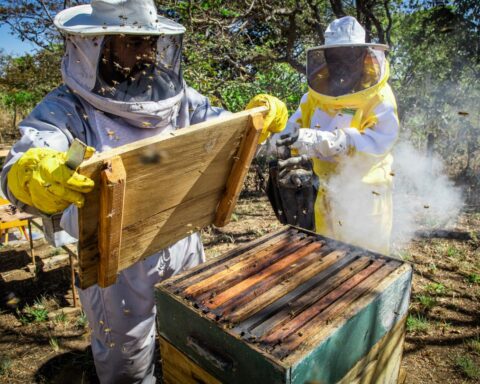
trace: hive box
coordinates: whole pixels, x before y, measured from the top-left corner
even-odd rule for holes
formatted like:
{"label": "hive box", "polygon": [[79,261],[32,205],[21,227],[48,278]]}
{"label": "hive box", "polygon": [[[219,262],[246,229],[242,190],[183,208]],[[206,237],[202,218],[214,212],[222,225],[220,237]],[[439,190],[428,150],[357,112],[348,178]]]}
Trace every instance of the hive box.
{"label": "hive box", "polygon": [[405,321],[408,309],[412,271],[408,264],[298,229],[288,227],[242,246],[220,257],[165,281],[157,286],[158,317],[164,380],[168,383],[338,383],[396,383],[401,359]]}

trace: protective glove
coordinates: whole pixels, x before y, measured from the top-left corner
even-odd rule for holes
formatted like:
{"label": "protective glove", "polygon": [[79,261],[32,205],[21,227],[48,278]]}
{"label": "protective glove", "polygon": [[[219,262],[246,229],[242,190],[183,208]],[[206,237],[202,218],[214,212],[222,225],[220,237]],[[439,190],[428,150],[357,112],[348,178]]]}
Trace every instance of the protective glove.
{"label": "protective glove", "polygon": [[285,127],[288,120],[288,111],[286,105],[282,101],[275,97],[267,94],[259,94],[250,100],[246,108],[247,109],[263,106],[269,108],[264,120],[264,125],[258,141],[260,143],[264,142],[269,137],[271,133],[277,133],[282,131]]}
{"label": "protective glove", "polygon": [[311,163],[307,156],[303,155],[304,156],[291,157],[284,160],[278,160],[278,182],[282,187],[297,189],[305,187],[311,187],[313,183],[313,172]]}
{"label": "protective glove", "polygon": [[[52,214],[60,212],[67,208],[72,203],[79,207],[83,207],[84,201],[83,194],[91,191],[94,186],[93,180],[79,174],[65,165],[66,153],[47,148],[31,148],[23,154],[17,162],[13,165],[8,174],[8,186],[10,190],[17,199],[26,204],[34,207],[47,214]],[[85,157],[88,158],[92,156],[95,150],[91,147],[87,147]]]}
{"label": "protective glove", "polygon": [[296,150],[301,155],[306,155],[310,157],[319,157],[328,158],[330,157],[344,154],[348,149],[348,138],[342,129],[337,129],[332,132],[327,131],[323,131],[307,128],[302,128],[289,134],[281,137],[276,144],[278,146],[283,146],[287,145]]}

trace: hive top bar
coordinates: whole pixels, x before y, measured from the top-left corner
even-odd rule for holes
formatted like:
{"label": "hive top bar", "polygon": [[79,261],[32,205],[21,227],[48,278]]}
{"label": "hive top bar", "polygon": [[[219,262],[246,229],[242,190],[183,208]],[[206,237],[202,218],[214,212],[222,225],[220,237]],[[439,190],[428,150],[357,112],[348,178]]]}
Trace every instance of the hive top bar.
{"label": "hive top bar", "polygon": [[208,262],[165,281],[159,286],[160,290],[183,302],[199,315],[238,338],[282,361],[287,360],[301,350],[305,350],[332,332],[337,322],[345,320],[381,290],[393,274],[405,273],[409,266],[399,261],[292,227],[287,227],[279,231],[265,236],[234,250],[219,258]]}

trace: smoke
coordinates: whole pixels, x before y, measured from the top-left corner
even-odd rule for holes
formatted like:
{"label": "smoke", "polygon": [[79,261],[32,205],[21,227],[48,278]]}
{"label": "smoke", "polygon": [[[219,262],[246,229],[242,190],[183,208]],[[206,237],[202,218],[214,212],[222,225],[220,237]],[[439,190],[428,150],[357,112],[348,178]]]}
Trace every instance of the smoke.
{"label": "smoke", "polygon": [[392,238],[394,246],[400,247],[412,239],[415,231],[421,229],[444,229],[454,226],[464,203],[461,189],[455,186],[452,180],[448,177],[442,160],[437,156],[428,157],[417,150],[408,141],[397,144],[394,153],[394,168],[395,172],[393,197],[394,207]]}
{"label": "smoke", "polygon": [[[462,193],[447,176],[441,160],[437,157],[428,157],[417,150],[408,142],[397,143],[393,153],[394,158],[393,165],[388,157],[376,166],[372,166],[372,160],[359,154],[340,169],[339,173],[332,177],[323,187],[327,190],[330,197],[330,207],[334,221],[329,223],[340,240],[380,252],[388,252],[389,244],[398,249],[406,245],[414,236],[416,229],[444,229],[454,225],[463,205]],[[387,179],[392,180],[394,191],[384,184],[378,182]],[[393,215],[389,214],[390,201],[393,201]]]}

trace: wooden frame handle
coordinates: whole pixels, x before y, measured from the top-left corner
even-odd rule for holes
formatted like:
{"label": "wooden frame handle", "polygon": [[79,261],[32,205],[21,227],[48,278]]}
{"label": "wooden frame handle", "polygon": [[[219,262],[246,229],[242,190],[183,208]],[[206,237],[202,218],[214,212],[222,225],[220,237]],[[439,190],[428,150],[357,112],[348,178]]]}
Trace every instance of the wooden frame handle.
{"label": "wooden frame handle", "polygon": [[217,208],[214,226],[221,227],[229,223],[232,214],[239,196],[251,162],[255,154],[260,134],[263,128],[264,120],[264,116],[262,112],[251,116],[250,126],[247,130],[234,165],[230,174],[226,186],[226,190]]}
{"label": "wooden frame handle", "polygon": [[100,209],[99,226],[98,243],[100,258],[98,273],[98,285],[102,287],[106,287],[115,283],[118,272],[119,260],[120,254],[124,204],[126,184],[126,172],[121,157],[117,156],[104,163],[105,168],[101,171],[100,200]]}

